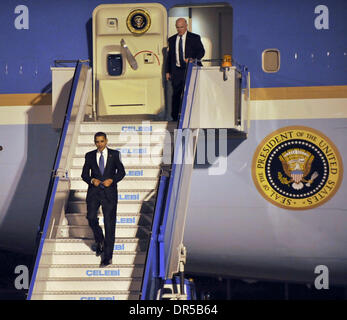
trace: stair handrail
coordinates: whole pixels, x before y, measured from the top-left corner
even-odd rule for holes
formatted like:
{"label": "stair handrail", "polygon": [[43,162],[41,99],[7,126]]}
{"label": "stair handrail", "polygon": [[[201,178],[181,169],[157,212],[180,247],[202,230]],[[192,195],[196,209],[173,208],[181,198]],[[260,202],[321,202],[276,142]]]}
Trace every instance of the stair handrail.
{"label": "stair handrail", "polygon": [[[183,133],[183,128],[188,129],[188,137],[191,133],[189,130],[192,110],[192,106],[198,77],[199,67],[196,62],[189,62],[187,68],[186,78],[182,102],[181,116],[179,118],[177,134],[174,149],[174,159],[172,165],[163,219],[163,223],[160,227],[160,233],[158,237],[160,256],[159,276],[163,279],[171,279],[174,273],[178,273],[179,253],[172,250],[178,245],[178,242],[182,243],[183,237],[186,212],[188,199],[180,206],[186,207],[179,214],[176,210],[182,178],[182,174],[184,169],[185,153],[185,148],[183,149],[182,158],[182,166],[177,166],[178,158],[180,155],[180,151]],[[187,105],[188,97],[192,100],[189,106]],[[191,81],[193,85],[191,90],[189,90]],[[175,185],[178,188],[174,189]],[[193,159],[195,154],[194,152]]]}
{"label": "stair handrail", "polygon": [[[43,248],[44,242],[49,229],[52,211],[59,181],[67,177],[63,174],[66,174],[66,162],[61,170],[61,161],[65,142],[68,131],[73,109],[80,106],[82,98],[83,94],[77,97],[77,90],[81,89],[79,85],[82,69],[88,69],[89,67],[85,64],[86,61],[79,60],[76,65],[67,106],[66,108],[64,120],[57,146],[57,150],[46,196],[43,211],[38,229],[34,254],[34,260],[30,271],[31,277],[27,300],[30,300],[32,295]],[[87,89],[83,83],[83,92]],[[75,101],[76,97],[81,99],[80,101]]]}
{"label": "stair handrail", "polygon": [[160,230],[160,225],[162,218],[163,207],[166,193],[167,189],[168,177],[162,174],[159,181],[158,192],[154,214],[154,220],[153,218],[151,237],[149,245],[147,257],[145,265],[144,275],[143,279],[142,286],[141,300],[154,300],[160,285],[159,282],[159,253],[158,238]]}
{"label": "stair handrail", "polygon": [[[157,293],[164,281],[161,279],[165,278],[164,235],[166,228],[168,219],[169,205],[168,201],[169,197],[168,190],[170,187],[170,195],[172,192],[173,184],[176,167],[175,166],[175,160],[171,169],[171,177],[161,176],[158,188],[158,195],[155,209],[150,242],[146,261],[143,281],[142,286],[141,300],[156,299]],[[185,75],[186,83],[184,93],[181,102],[182,106],[182,110],[178,124],[178,129],[180,132],[183,128],[186,111],[188,88],[192,73],[192,68],[197,63],[189,63]],[[179,139],[176,139],[175,150],[176,152],[179,148]],[[190,120],[191,110],[189,110],[188,126],[189,126]]]}

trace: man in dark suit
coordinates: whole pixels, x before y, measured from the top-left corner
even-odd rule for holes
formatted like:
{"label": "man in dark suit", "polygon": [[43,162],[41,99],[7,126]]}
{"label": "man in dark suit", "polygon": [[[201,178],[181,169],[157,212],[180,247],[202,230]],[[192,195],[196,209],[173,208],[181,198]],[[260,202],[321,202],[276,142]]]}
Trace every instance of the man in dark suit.
{"label": "man in dark suit", "polygon": [[172,105],[172,112],[171,114],[174,121],[178,121],[178,116],[180,112],[180,105],[181,97],[184,87],[186,65],[189,59],[195,60],[193,59],[201,60],[205,53],[205,51],[199,35],[187,31],[187,21],[183,18],[176,19],[177,34],[169,38],[168,43],[168,47],[169,47],[165,70],[166,74],[166,81],[171,80],[173,88]]}
{"label": "man in dark suit", "polygon": [[[90,226],[93,232],[96,245],[96,255],[98,256],[103,253],[103,257],[101,261],[100,267],[105,267],[111,263],[114,248],[115,236],[115,228],[117,209],[118,195],[117,188],[117,184],[125,175],[124,167],[120,159],[120,154],[117,150],[113,150],[106,147],[107,143],[106,133],[99,132],[94,135],[94,140],[97,150],[86,153],[81,178],[88,184],[87,199],[86,197],[87,207],[87,218]],[[97,215],[101,204],[104,218],[105,237],[99,224]]]}

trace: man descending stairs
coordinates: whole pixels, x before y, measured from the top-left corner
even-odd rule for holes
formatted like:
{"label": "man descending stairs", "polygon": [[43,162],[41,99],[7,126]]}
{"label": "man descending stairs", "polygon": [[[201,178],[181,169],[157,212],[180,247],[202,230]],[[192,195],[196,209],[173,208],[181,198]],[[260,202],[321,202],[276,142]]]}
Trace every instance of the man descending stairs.
{"label": "man descending stairs", "polygon": [[[168,144],[168,159],[171,154],[171,143],[170,135],[167,130],[168,122],[124,123],[113,123],[107,122],[101,123],[83,122],[81,126],[77,144],[70,171],[70,179],[71,183],[69,199],[64,213],[52,234],[57,236],[45,240],[42,254],[33,292],[31,299],[54,299],[105,300],[140,299],[141,288],[157,194],[156,193],[160,172],[163,162],[163,152],[165,140]],[[118,204],[116,226],[116,236],[113,255],[112,264],[104,268],[100,267],[100,259],[92,249],[94,242],[93,234],[86,217],[86,198],[87,184],[80,178],[84,161],[85,153],[94,149],[94,133],[99,131],[106,132],[108,139],[108,148],[120,150],[122,162],[125,168],[126,175],[124,179],[118,183]],[[98,215],[100,225],[103,230],[103,218],[101,210]]]}

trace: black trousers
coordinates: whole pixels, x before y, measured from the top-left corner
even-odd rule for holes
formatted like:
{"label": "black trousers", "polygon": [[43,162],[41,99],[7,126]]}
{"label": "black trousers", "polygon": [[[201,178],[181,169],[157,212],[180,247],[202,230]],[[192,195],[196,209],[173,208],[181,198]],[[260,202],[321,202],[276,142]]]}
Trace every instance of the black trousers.
{"label": "black trousers", "polygon": [[[104,190],[100,188],[97,195],[91,199],[87,200],[87,217],[89,225],[93,231],[95,242],[104,242],[104,259],[108,260],[112,259],[114,249],[115,237],[116,220],[117,210],[117,203],[118,197],[110,199],[107,198]],[[100,206],[102,207],[103,216],[104,220],[105,237],[99,223],[98,217],[97,217]]]}
{"label": "black trousers", "polygon": [[171,75],[172,76],[171,80],[172,80],[173,91],[172,100],[172,110],[171,115],[174,121],[178,121],[178,116],[181,110],[181,97],[184,89],[185,81],[185,67],[181,68],[175,67]]}

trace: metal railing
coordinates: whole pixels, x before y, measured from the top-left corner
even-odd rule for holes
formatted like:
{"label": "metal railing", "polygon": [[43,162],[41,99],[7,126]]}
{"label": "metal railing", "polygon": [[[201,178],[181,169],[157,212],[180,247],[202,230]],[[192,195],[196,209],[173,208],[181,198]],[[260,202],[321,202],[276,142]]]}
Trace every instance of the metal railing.
{"label": "metal railing", "polygon": [[162,217],[163,208],[167,187],[168,177],[164,176],[161,176],[159,183],[157,200],[154,214],[154,218],[152,226],[152,230],[150,242],[147,256],[143,282],[142,287],[141,300],[155,300],[157,292],[160,286],[159,271],[159,254],[158,237],[160,229],[160,225]]}
{"label": "metal railing", "polygon": [[[156,299],[158,291],[165,282],[163,279],[167,279],[165,271],[170,263],[171,259],[171,248],[181,244],[183,235],[184,219],[176,219],[177,192],[182,182],[183,167],[178,165],[181,154],[182,129],[186,124],[184,124],[184,119],[188,119],[188,125],[190,120],[191,106],[187,107],[187,103],[192,100],[193,92],[188,91],[190,81],[194,80],[194,87],[196,82],[196,70],[192,78],[194,63],[189,63],[187,69],[185,77],[186,78],[185,87],[181,102],[182,107],[181,112],[174,149],[174,156],[170,178],[165,176],[161,176],[158,189],[158,193],[150,243],[146,263],[142,288],[141,300]],[[177,229],[180,237],[175,238],[174,234]],[[185,151],[183,151],[182,164],[184,163],[184,158]],[[175,261],[179,259],[178,257],[172,259]]]}
{"label": "metal railing", "polygon": [[163,222],[160,228],[159,240],[160,260],[160,267],[159,274],[162,279],[171,279],[179,270],[187,206],[188,206],[189,195],[191,175],[193,168],[196,144],[193,140],[193,136],[197,134],[189,128],[191,117],[192,107],[199,69],[195,64],[190,62],[188,66],[182,105],[182,110],[175,141],[174,152],[174,156],[165,207]]}
{"label": "metal railing", "polygon": [[[74,75],[61,133],[58,143],[56,155],[44,206],[43,212],[37,234],[35,256],[35,261],[31,269],[31,278],[28,296],[29,301],[33,293],[34,286],[45,241],[47,237],[52,237],[53,230],[55,223],[59,223],[60,216],[68,196],[68,192],[70,185],[67,175],[70,164],[75,141],[76,141],[80,123],[83,119],[87,100],[87,93],[89,89],[89,82],[91,78],[90,68],[81,61],[78,61],[76,67]],[[59,197],[59,201],[56,201],[56,196],[59,191],[65,194],[61,197]]]}
{"label": "metal railing", "polygon": [[[189,63],[187,69],[185,85],[182,103],[182,108],[181,115],[179,119],[175,138],[173,162],[171,168],[171,174],[168,182],[166,199],[162,215],[159,235],[157,229],[153,230],[152,241],[158,236],[158,243],[152,243],[155,253],[149,257],[154,260],[159,256],[159,261],[152,262],[152,267],[146,266],[145,280],[144,285],[150,286],[150,279],[154,283],[148,291],[143,291],[142,299],[153,299],[153,288],[159,288],[158,279],[161,279],[161,285],[170,278],[171,280],[176,273],[181,272],[181,294],[182,292],[184,274],[183,274],[185,259],[185,248],[183,243],[185,224],[189,199],[191,179],[195,158],[199,129],[192,129],[194,125],[193,120],[194,116],[193,107],[198,101],[199,87],[198,83],[200,78],[199,73],[207,71],[193,63]],[[238,66],[236,68],[234,85],[235,89],[238,93],[234,98],[235,111],[233,127],[240,127],[243,113],[241,103],[243,99],[247,102],[249,98],[249,80],[244,78],[247,74],[247,68]],[[156,211],[156,215],[161,212]],[[151,274],[146,274],[150,270]],[[159,218],[155,215],[155,219]],[[159,266],[155,265],[159,262]]]}

